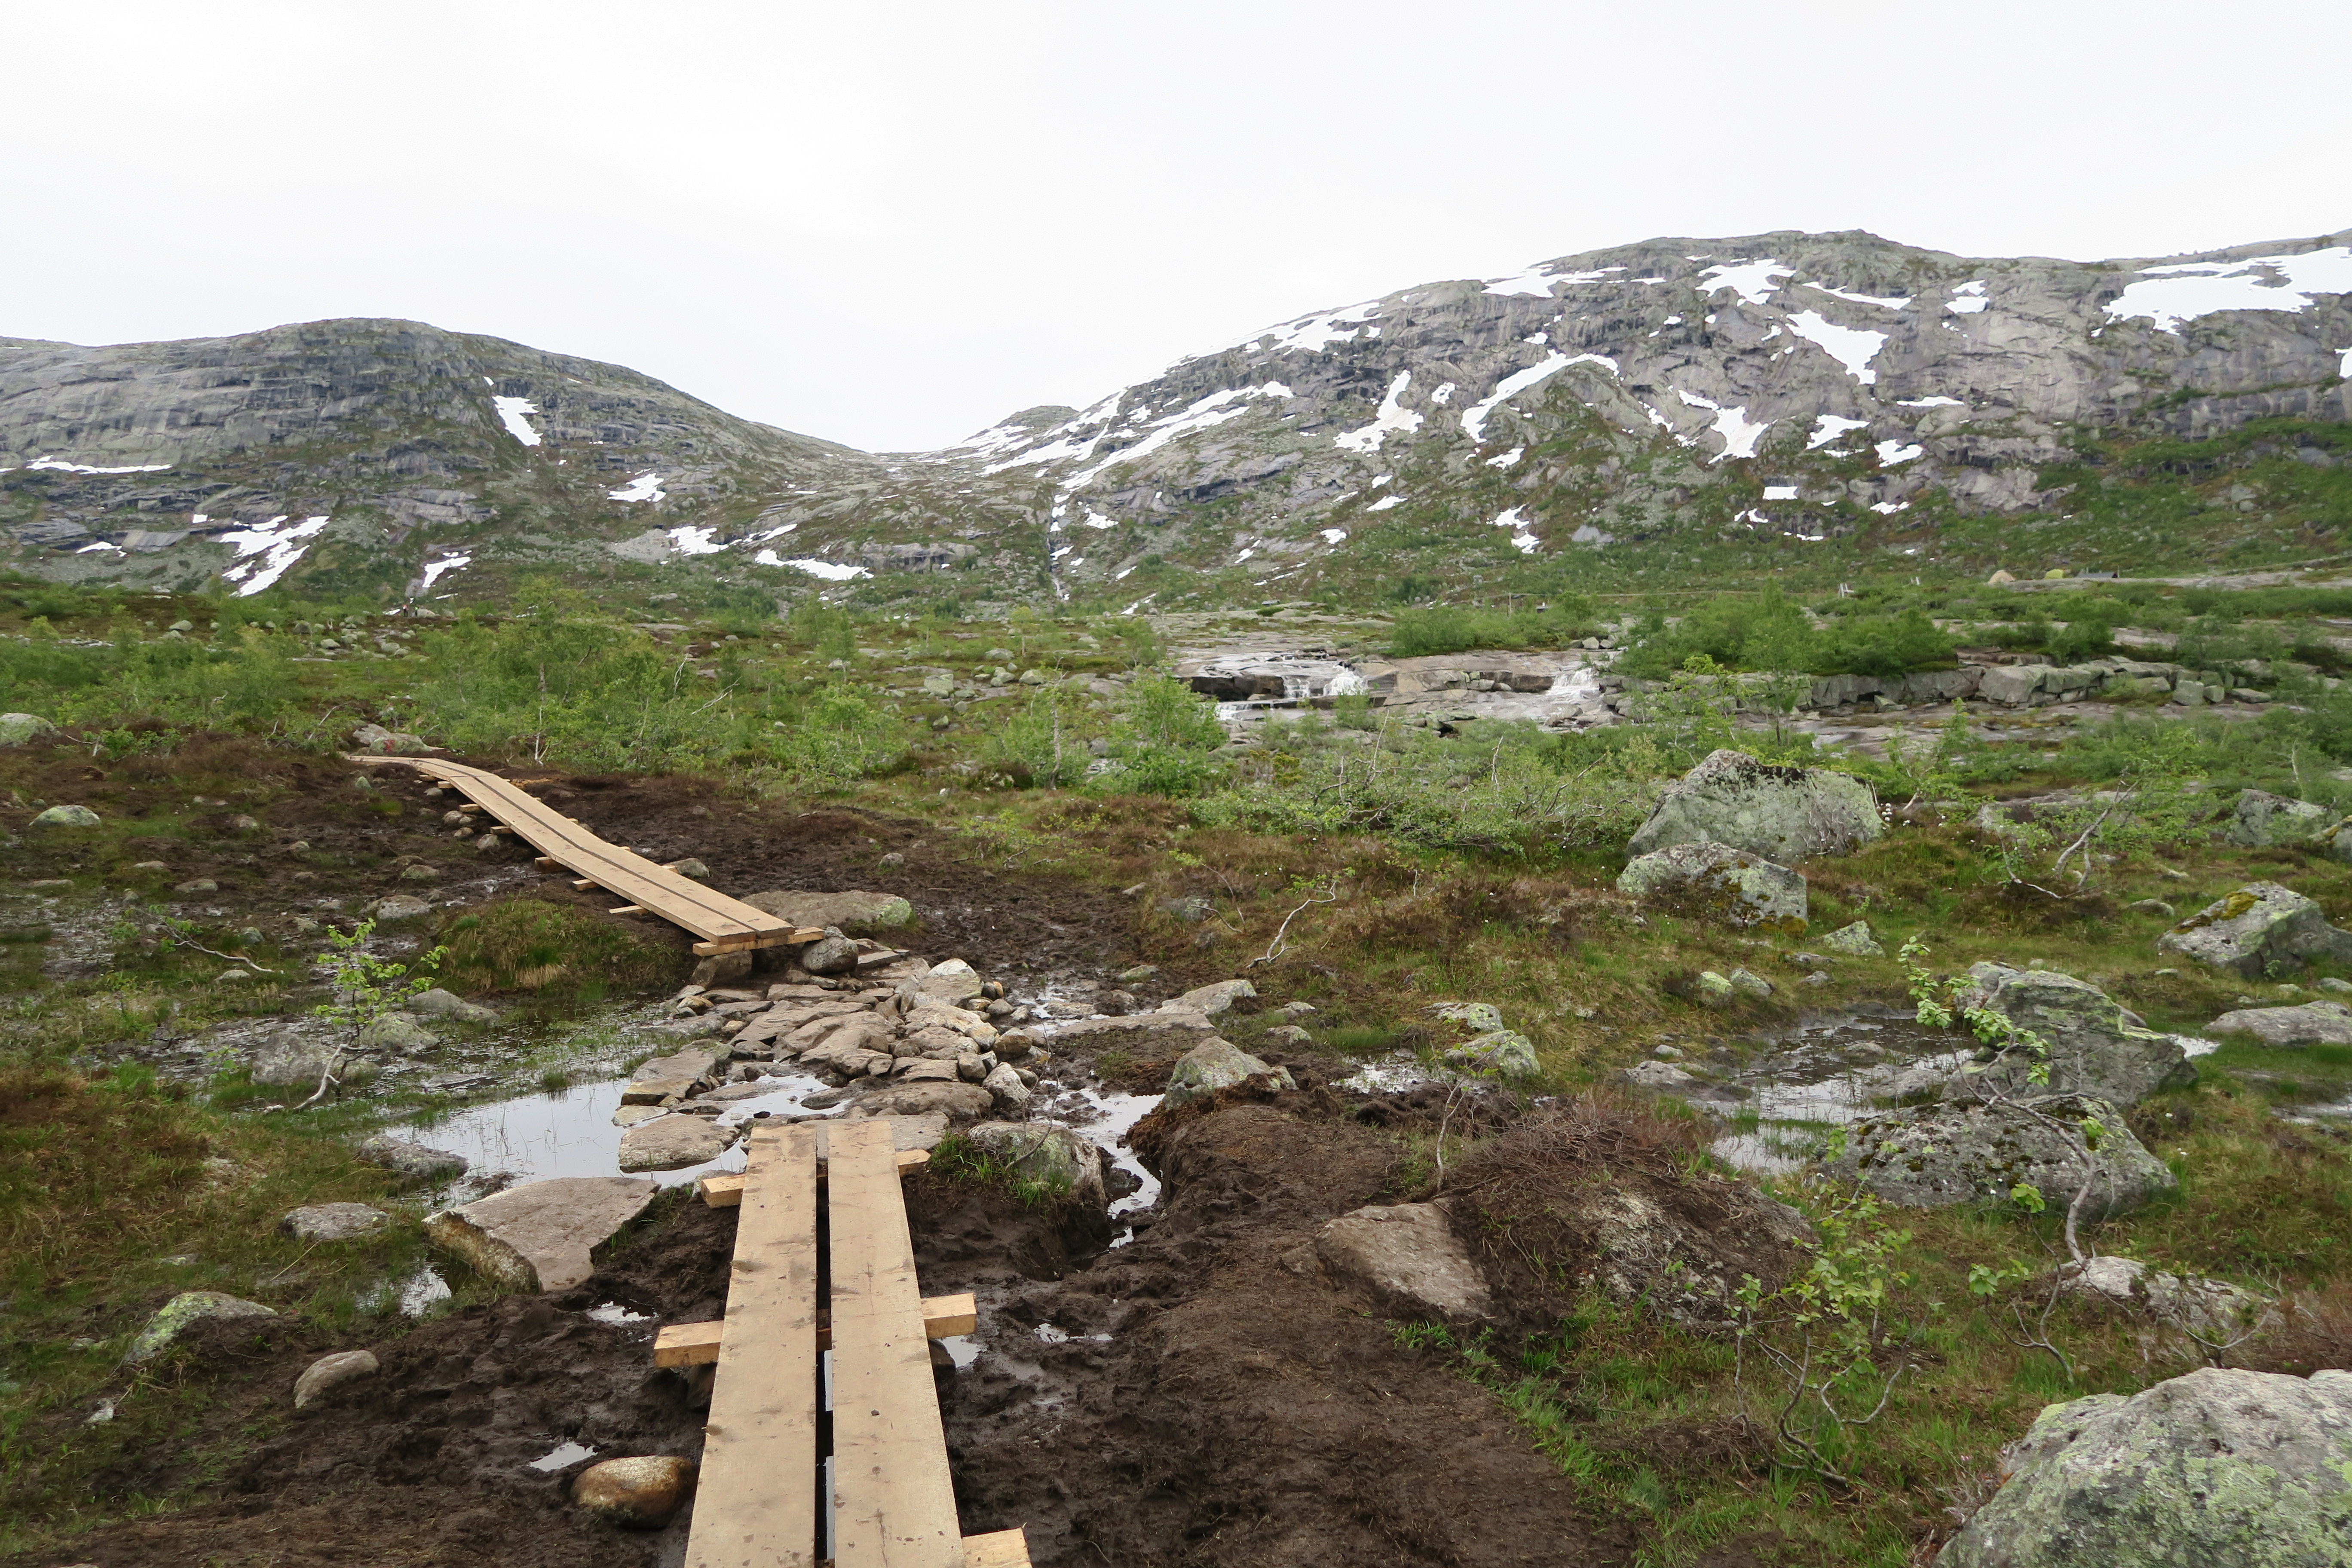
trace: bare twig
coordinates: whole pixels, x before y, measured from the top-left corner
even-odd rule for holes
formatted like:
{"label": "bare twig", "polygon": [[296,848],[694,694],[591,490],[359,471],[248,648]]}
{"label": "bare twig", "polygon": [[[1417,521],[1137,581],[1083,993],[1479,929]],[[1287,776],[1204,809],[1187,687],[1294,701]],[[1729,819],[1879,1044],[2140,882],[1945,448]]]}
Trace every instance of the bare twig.
{"label": "bare twig", "polygon": [[1265,954],[1252,962],[1252,967],[1272,963],[1281,955],[1288,925],[1297,915],[1310,907],[1336,902],[1337,891],[1335,888],[1328,896],[1309,899],[1290,911],[1279,927],[1276,937]]}

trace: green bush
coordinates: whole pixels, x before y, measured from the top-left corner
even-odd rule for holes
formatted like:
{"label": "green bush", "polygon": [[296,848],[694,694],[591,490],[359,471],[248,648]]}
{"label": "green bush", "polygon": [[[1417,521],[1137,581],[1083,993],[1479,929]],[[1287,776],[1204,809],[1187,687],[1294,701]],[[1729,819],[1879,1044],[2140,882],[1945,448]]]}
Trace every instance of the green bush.
{"label": "green bush", "polygon": [[1395,616],[1389,649],[1393,657],[1412,657],[1458,652],[1482,648],[1536,648],[1561,647],[1593,631],[1594,614],[1588,601],[1571,595],[1542,610],[1502,611],[1438,605],[1423,609],[1400,609]]}

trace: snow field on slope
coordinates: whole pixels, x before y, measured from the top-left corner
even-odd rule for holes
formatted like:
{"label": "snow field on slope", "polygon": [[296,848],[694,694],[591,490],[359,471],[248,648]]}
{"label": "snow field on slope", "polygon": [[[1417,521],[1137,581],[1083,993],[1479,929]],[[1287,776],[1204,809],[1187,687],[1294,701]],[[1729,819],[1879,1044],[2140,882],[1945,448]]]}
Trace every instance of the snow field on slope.
{"label": "snow field on slope", "polygon": [[2176,334],[2181,325],[2210,314],[2233,310],[2303,311],[2311,308],[2316,296],[2352,293],[2352,247],[2337,247],[2300,254],[2254,258],[2237,262],[2200,262],[2142,268],[2139,279],[2103,308],[2112,320],[2148,319],[2159,331]]}

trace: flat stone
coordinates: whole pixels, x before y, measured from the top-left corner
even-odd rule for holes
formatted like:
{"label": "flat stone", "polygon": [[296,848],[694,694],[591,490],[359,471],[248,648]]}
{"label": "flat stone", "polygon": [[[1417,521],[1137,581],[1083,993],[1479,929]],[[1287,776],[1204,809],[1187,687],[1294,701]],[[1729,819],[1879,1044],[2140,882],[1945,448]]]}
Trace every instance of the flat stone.
{"label": "flat stone", "polygon": [[914,923],[914,909],[908,900],[898,895],[865,891],[815,892],[777,889],[746,895],[740,901],[805,928],[835,928],[847,936],[877,936],[901,930]]}
{"label": "flat stone", "polygon": [[[639,1215],[660,1189],[651,1179],[623,1177],[564,1177],[522,1184],[426,1218],[425,1230],[435,1243],[461,1257],[483,1276],[520,1289],[551,1292],[579,1285],[594,1272],[592,1252]],[[694,1119],[672,1118],[685,1125],[703,1126]]]}
{"label": "flat stone", "polygon": [[572,1481],[572,1493],[574,1503],[592,1514],[628,1528],[653,1530],[666,1525],[694,1492],[698,1468],[693,1460],[669,1456],[620,1458],[601,1461],[586,1468]]}
{"label": "flat stone", "polygon": [[373,1022],[360,1033],[357,1043],[362,1049],[389,1051],[403,1055],[410,1055],[430,1050],[440,1044],[438,1037],[414,1019],[394,1012]]}
{"label": "flat stone", "polygon": [[625,1129],[668,1113],[663,1107],[652,1104],[624,1104],[616,1110],[612,1119],[613,1125]]}
{"label": "flat stone", "polygon": [[2273,1047],[2294,1048],[2314,1046],[2352,1044],[2352,1010],[2338,1003],[2320,1001],[2299,1005],[2236,1010],[2221,1016],[2206,1026],[2208,1035],[2249,1034]]}
{"label": "flat stone", "polygon": [[201,1290],[180,1293],[159,1309],[142,1328],[123,1358],[129,1365],[142,1363],[163,1352],[194,1323],[210,1319],[276,1318],[279,1314],[267,1306],[214,1291]]}
{"label": "flat stone", "polygon": [[298,1378],[293,1389],[293,1403],[297,1409],[303,1408],[334,1387],[377,1374],[381,1368],[376,1356],[369,1351],[362,1350],[327,1355],[313,1362]]}
{"label": "flat stone", "polygon": [[[1828,1167],[1837,1175],[1864,1183],[1885,1202],[1903,1206],[1934,1208],[1977,1202],[2007,1202],[2021,1183],[2035,1187],[2053,1213],[2070,1204],[2084,1174],[2069,1143],[2020,1108],[1965,1100],[1866,1116],[1849,1126],[1843,1155]],[[2119,1109],[2095,1099],[2040,1100],[2033,1109],[2068,1121],[2094,1116],[2105,1130],[2095,1160],[2101,1174],[2085,1205],[2088,1217],[2105,1218],[2131,1212],[2179,1186],[2177,1178],[2132,1135]]]}
{"label": "flat stone", "polygon": [[1624,1069],[1620,1076],[1623,1080],[1639,1088],[1655,1090],[1674,1090],[1692,1086],[1699,1081],[1689,1072],[1663,1061],[1643,1061]]}
{"label": "flat stone", "polygon": [[670,1170],[704,1163],[723,1154],[740,1137],[740,1129],[721,1126],[700,1117],[672,1115],[638,1123],[625,1131],[620,1142],[617,1163],[623,1171]]}
{"label": "flat stone", "polygon": [[851,1106],[847,1114],[862,1116],[884,1115],[921,1116],[939,1114],[956,1120],[970,1120],[989,1114],[994,1107],[993,1098],[984,1087],[958,1081],[889,1085],[866,1094]]}
{"label": "flat stone", "polygon": [[1410,1316],[1433,1316],[1460,1321],[1476,1321],[1492,1315],[1490,1291],[1467,1249],[1453,1231],[1444,1211],[1435,1205],[1413,1204],[1388,1206],[1365,1206],[1329,1222],[1318,1232],[1314,1244],[1317,1258],[1338,1282],[1361,1289],[1384,1309]]}
{"label": "flat stone", "polygon": [[430,1179],[462,1176],[469,1167],[467,1160],[461,1155],[429,1148],[409,1141],[377,1133],[358,1145],[353,1153],[358,1160],[415,1178]]}
{"label": "flat stone", "polygon": [[493,1009],[466,1001],[447,990],[436,987],[410,997],[404,1007],[405,1011],[425,1017],[445,1017],[466,1023],[485,1024],[496,1022],[500,1016]]}
{"label": "flat stone", "polygon": [[1866,921],[1857,921],[1819,938],[1821,945],[1830,951],[1853,956],[1881,957],[1885,955],[1885,949],[1876,940]]}
{"label": "flat stone", "polygon": [[432,906],[423,899],[411,894],[395,893],[365,906],[363,913],[379,923],[394,923],[427,918],[432,914]]}
{"label": "flat stone", "polygon": [[389,1224],[391,1215],[368,1205],[354,1203],[332,1203],[298,1207],[281,1217],[280,1228],[297,1240],[308,1242],[340,1241],[371,1234]]}
{"label": "flat stone", "polygon": [[961,1081],[957,1062],[953,1058],[911,1058],[899,1060],[892,1075],[898,1082]]}
{"label": "flat stone", "polygon": [[1244,978],[1220,982],[1195,988],[1160,1005],[1157,1010],[1163,1013],[1188,1012],[1211,1016],[1228,1011],[1237,998],[1255,998],[1257,994],[1252,983]]}
{"label": "flat stone", "polygon": [[1157,1012],[1119,1016],[1102,1016],[1027,1025],[1023,1031],[1034,1045],[1072,1047],[1082,1045],[1097,1050],[1114,1046],[1145,1050],[1182,1048],[1188,1041],[1215,1036],[1216,1026],[1203,1015],[1188,1012]]}

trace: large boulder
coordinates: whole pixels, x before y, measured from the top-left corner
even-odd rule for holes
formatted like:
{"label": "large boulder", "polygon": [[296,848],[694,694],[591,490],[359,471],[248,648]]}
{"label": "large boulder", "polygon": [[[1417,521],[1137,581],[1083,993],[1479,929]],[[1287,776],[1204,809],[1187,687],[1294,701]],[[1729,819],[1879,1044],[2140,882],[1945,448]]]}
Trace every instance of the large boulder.
{"label": "large boulder", "polygon": [[1866,1185],[1884,1201],[1902,1206],[1930,1208],[2010,1198],[2019,1184],[2031,1184],[2054,1210],[2071,1203],[2085,1173],[2071,1142],[2043,1119],[2075,1124],[2095,1118],[2103,1128],[2094,1157],[2099,1177],[2085,1205],[2087,1216],[2100,1219],[2133,1211],[2179,1185],[2171,1172],[2132,1135],[2116,1108],[2095,1100],[2052,1098],[2021,1105],[1965,1100],[1874,1114],[1848,1125],[1843,1152],[1829,1163],[1834,1173]]}
{"label": "large boulder", "polygon": [[1850,775],[1824,769],[1769,765],[1742,752],[1717,750],[1667,790],[1628,845],[1629,854],[1639,858],[1676,845],[1711,842],[1727,845],[1783,864],[1826,855],[1844,855],[1880,837],[1884,828],[1871,787]]}
{"label": "large boulder", "polygon": [[15,747],[58,733],[56,726],[39,716],[22,712],[0,713],[0,747]]}
{"label": "large boulder", "polygon": [[2264,1045],[2280,1048],[2299,1048],[2317,1045],[2352,1045],[2352,1009],[2338,1002],[2316,1001],[2300,1005],[2233,1010],[2220,1016],[2206,1026],[2208,1035],[2250,1035]]}
{"label": "large boulder", "polygon": [[2337,816],[2320,805],[2247,788],[2237,796],[2219,834],[2224,842],[2242,847],[2263,847],[2305,844],[2326,837],[2336,826]]}
{"label": "large boulder", "polygon": [[1453,1230],[1444,1210],[1433,1204],[1411,1204],[1390,1206],[1365,1206],[1329,1222],[1316,1235],[1314,1255],[1336,1283],[1361,1291],[1381,1309],[1412,1317],[1434,1317],[1465,1322],[1489,1317],[1493,1311],[1489,1289],[1469,1251]]}
{"label": "large boulder", "polygon": [[639,1215],[660,1189],[649,1179],[624,1177],[567,1177],[526,1184],[427,1217],[425,1224],[430,1240],[460,1257],[484,1277],[518,1289],[551,1292],[569,1289],[586,1280],[595,1269],[592,1253]]}
{"label": "large boulder", "polygon": [[1213,1095],[1218,1089],[1237,1085],[1254,1076],[1269,1076],[1285,1089],[1297,1087],[1287,1068],[1277,1068],[1218,1037],[1198,1044],[1179,1059],[1171,1072],[1163,1103],[1171,1109]]}
{"label": "large boulder", "polygon": [[2004,1484],[1939,1554],[1938,1568],[2122,1568],[2126,1565],[2229,1568],[2339,1568],[2352,1558],[2352,1373],[2321,1370],[2306,1379],[2232,1369],[2203,1368],[2129,1396],[2107,1393],[2046,1407],[2004,1459]]}
{"label": "large boulder", "polygon": [[[2057,972],[2016,969],[1982,961],[1969,969],[1969,984],[1954,998],[1959,1006],[1989,1010],[2037,1035],[2049,1046],[2047,1082],[2033,1087],[2050,1094],[2081,1094],[2130,1107],[2162,1089],[2193,1085],[2198,1073],[2175,1037],[2145,1028],[2138,1018],[2087,983]],[[1990,1070],[2020,1090],[2033,1062],[2021,1047],[2011,1047]]]}
{"label": "large boulder", "polygon": [[2316,903],[2277,883],[2259,882],[2245,886],[2171,928],[2158,939],[2158,949],[2252,980],[2273,971],[2291,972],[2312,961],[2352,962],[2352,933],[2333,927]]}
{"label": "large boulder", "polygon": [[898,895],[864,891],[820,892],[778,889],[746,895],[740,901],[805,928],[836,928],[847,936],[877,936],[902,930],[913,924],[916,912],[908,900]]}
{"label": "large boulder", "polygon": [[1793,869],[1724,842],[1678,843],[1632,860],[1617,879],[1618,890],[1636,900],[1657,903],[1711,922],[1738,927],[1761,927],[1793,936],[1804,933],[1808,924],[1808,887],[1804,878]]}
{"label": "large boulder", "polygon": [[1075,1201],[1099,1210],[1108,1205],[1100,1147],[1067,1127],[1054,1123],[989,1121],[973,1125],[963,1134],[972,1144],[1008,1165],[1016,1176],[1067,1191]]}

